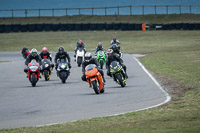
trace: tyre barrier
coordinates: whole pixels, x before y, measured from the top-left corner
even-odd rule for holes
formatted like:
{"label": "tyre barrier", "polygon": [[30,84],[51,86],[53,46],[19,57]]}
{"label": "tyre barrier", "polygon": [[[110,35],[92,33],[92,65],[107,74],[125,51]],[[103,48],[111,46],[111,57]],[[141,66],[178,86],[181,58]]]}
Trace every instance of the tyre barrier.
{"label": "tyre barrier", "polygon": [[28,27],[28,31],[31,32],[35,32],[36,31],[35,24],[29,24]]}
{"label": "tyre barrier", "polygon": [[19,32],[20,30],[21,25],[19,24],[15,24],[17,25],[12,25],[12,32]]}
{"label": "tyre barrier", "polygon": [[52,27],[51,29],[52,25],[53,24],[44,24],[44,30],[47,31],[51,31]]}
{"label": "tyre barrier", "polygon": [[84,31],[88,31],[90,28],[90,23],[86,24],[82,24],[82,30]]}
{"label": "tyre barrier", "polygon": [[23,32],[27,32],[28,30],[28,25],[24,24],[22,24],[20,28],[20,31]]}
{"label": "tyre barrier", "polygon": [[44,24],[35,24],[35,27],[36,31],[43,31],[44,29]]}
{"label": "tyre barrier", "polygon": [[76,24],[67,24],[67,30],[69,31],[73,31],[75,26],[74,25]]}
{"label": "tyre barrier", "polygon": [[0,25],[0,33],[4,33],[5,31],[5,25]]}
{"label": "tyre barrier", "polygon": [[67,29],[67,24],[60,24],[60,30],[62,31],[66,31]]}
{"label": "tyre barrier", "polygon": [[10,33],[12,30],[12,25],[5,25],[4,30],[5,33]]}
{"label": "tyre barrier", "polygon": [[[78,23],[75,24],[70,23],[66,24],[5,24],[1,24],[0,27],[0,33],[20,32],[28,32],[26,31],[32,32],[39,31],[37,32],[44,31],[84,31],[93,30],[91,31],[98,30],[120,30],[125,31],[130,30],[128,31],[135,30],[142,30],[142,24],[126,23],[92,23],[94,24],[88,23],[84,24],[82,23],[78,24]],[[200,30],[200,23],[171,23],[167,24],[150,24],[152,25],[146,24],[146,30]]]}
{"label": "tyre barrier", "polygon": [[50,30],[57,31],[60,29],[60,24],[52,24],[52,29]]}

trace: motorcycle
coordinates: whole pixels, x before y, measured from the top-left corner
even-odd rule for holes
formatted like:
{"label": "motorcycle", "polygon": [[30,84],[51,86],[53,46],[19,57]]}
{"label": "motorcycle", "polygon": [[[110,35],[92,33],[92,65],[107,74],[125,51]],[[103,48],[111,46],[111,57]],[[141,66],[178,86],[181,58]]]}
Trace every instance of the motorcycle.
{"label": "motorcycle", "polygon": [[62,82],[63,83],[65,83],[67,79],[70,74],[70,69],[68,64],[65,59],[60,59],[62,60],[58,61],[57,75],[58,75]]}
{"label": "motorcycle", "polygon": [[23,49],[20,51],[22,55],[24,58],[25,60],[30,53],[30,50],[26,49],[25,50]]}
{"label": "motorcycle", "polygon": [[114,81],[119,84],[122,86],[120,87],[125,87],[126,85],[125,71],[123,69],[122,65],[118,64],[120,63],[116,61],[112,61],[110,65],[110,71]]}
{"label": "motorcycle", "polygon": [[85,53],[84,49],[80,48],[79,47],[76,53],[76,61],[78,65],[79,68],[84,60],[85,54]]}
{"label": "motorcycle", "polygon": [[39,66],[40,68],[40,66],[38,62],[37,63],[35,59],[33,59],[28,65],[28,78],[31,83],[33,87],[35,87],[37,82],[38,82],[40,74]]}
{"label": "motorcycle", "polygon": [[44,76],[45,81],[48,81],[49,80],[52,73],[52,69],[50,60],[45,58],[43,59],[42,60],[42,72],[41,70],[42,74],[43,78]]}
{"label": "motorcycle", "polygon": [[105,52],[103,51],[98,51],[97,54],[97,60],[100,64],[101,69],[103,69],[104,63],[105,65],[106,57]]}
{"label": "motorcycle", "polygon": [[96,94],[103,93],[104,93],[104,86],[102,76],[98,71],[95,64],[90,64],[86,66],[85,71],[85,75],[88,82],[90,86],[91,87],[93,88]]}

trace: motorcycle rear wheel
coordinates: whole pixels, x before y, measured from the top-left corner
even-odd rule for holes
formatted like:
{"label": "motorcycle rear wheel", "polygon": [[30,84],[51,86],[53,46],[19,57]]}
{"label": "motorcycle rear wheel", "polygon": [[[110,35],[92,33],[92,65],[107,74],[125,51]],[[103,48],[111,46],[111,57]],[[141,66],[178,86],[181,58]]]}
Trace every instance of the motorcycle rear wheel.
{"label": "motorcycle rear wheel", "polygon": [[31,83],[33,87],[35,87],[37,82],[36,75],[34,73],[32,76]]}

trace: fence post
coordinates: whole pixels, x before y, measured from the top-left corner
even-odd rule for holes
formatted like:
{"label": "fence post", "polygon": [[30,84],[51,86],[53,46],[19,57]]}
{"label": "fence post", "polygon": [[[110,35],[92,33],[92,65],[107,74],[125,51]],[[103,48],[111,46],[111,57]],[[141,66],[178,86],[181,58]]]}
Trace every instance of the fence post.
{"label": "fence post", "polygon": [[66,7],[66,17],[68,15],[67,11],[68,9]]}
{"label": "fence post", "polygon": [[105,6],[105,17],[107,13],[106,14],[106,10],[107,8]]}
{"label": "fence post", "polygon": [[191,9],[192,6],[190,4],[190,14],[192,14],[192,7]]}
{"label": "fence post", "polygon": [[119,5],[118,7],[118,17],[119,15]]}
{"label": "fence post", "polygon": [[27,9],[25,9],[25,17],[27,17]]}
{"label": "fence post", "polygon": [[130,17],[132,14],[132,6],[130,4]]}
{"label": "fence post", "polygon": [[92,15],[93,17],[93,12],[94,8],[92,8]]}
{"label": "fence post", "polygon": [[168,16],[168,4],[166,7],[166,13]]}
{"label": "fence post", "polygon": [[39,11],[39,19],[40,17],[40,9],[38,9]]}
{"label": "fence post", "polygon": [[155,6],[155,17],[156,15],[156,4]]}
{"label": "fence post", "polygon": [[54,17],[54,9],[52,9],[52,17]]}
{"label": "fence post", "polygon": [[142,7],[142,12],[144,16],[144,4]]}
{"label": "fence post", "polygon": [[12,8],[12,20],[14,16],[14,10]]}
{"label": "fence post", "polygon": [[181,5],[179,5],[179,6],[180,16],[181,14]]}

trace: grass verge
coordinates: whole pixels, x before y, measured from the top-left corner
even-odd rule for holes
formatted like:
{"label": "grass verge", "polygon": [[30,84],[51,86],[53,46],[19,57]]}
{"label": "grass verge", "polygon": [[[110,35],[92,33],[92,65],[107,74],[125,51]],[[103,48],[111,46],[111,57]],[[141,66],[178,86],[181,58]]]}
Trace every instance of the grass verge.
{"label": "grass verge", "polygon": [[118,16],[114,15],[110,15],[106,16],[102,15],[96,15],[92,16],[88,15],[76,15],[72,16],[52,17],[37,17],[17,18],[0,18],[0,24],[28,24],[26,23],[32,24],[39,23],[37,24],[44,23],[89,23],[114,23],[112,22],[119,23],[139,23],[156,24],[175,23],[183,23],[181,22],[190,23],[199,23],[200,21],[200,15],[196,14],[184,14],[180,15],[174,14],[170,14],[168,15],[131,15],[133,16],[127,15],[122,15]]}
{"label": "grass verge", "polygon": [[[160,107],[143,111],[135,112],[122,115],[91,119],[48,126],[40,127],[30,127],[14,129],[6,129],[0,130],[0,132],[5,133],[9,132],[10,133],[14,132],[25,133],[29,132],[32,133],[57,132],[61,133],[72,132],[82,133],[89,132],[101,132],[114,133],[119,132],[134,133],[132,132],[143,133],[147,132],[150,133],[198,133],[200,130],[200,108],[199,104],[200,100],[200,37],[200,31],[148,31],[144,32],[140,31],[99,31],[95,32],[89,31],[82,32],[78,31],[74,32],[52,32],[20,33],[0,34],[0,43],[1,51],[18,51],[25,45],[30,48],[34,47],[41,51],[42,46],[47,46],[50,51],[56,51],[58,46],[63,45],[67,51],[72,51],[74,48],[78,39],[82,39],[86,44],[87,51],[93,51],[99,41],[103,42],[104,47],[107,49],[110,41],[114,35],[121,41],[122,52],[131,53],[138,53],[147,54],[149,55],[140,59],[142,62],[148,69],[156,74],[168,77],[167,82],[164,86],[169,86],[173,83],[172,101],[169,103]],[[183,92],[181,96],[175,93],[179,91]]]}

